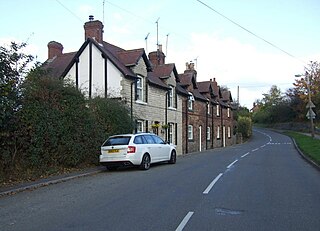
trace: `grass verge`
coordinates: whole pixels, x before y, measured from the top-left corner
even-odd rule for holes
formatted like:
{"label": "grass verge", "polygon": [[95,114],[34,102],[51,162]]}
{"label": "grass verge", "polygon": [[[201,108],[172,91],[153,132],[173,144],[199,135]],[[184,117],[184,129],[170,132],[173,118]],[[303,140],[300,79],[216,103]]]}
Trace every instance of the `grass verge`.
{"label": "grass verge", "polygon": [[283,133],[295,139],[296,142],[300,150],[317,164],[320,165],[320,140],[318,139],[312,139],[312,137],[295,132],[289,131]]}

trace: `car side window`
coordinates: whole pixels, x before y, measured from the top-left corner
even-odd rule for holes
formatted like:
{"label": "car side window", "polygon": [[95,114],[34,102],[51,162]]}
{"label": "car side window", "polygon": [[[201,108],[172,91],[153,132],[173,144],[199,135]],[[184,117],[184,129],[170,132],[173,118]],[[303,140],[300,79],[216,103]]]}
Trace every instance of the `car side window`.
{"label": "car side window", "polygon": [[146,140],[148,144],[154,144],[155,142],[151,135],[145,135],[144,137]]}
{"label": "car side window", "polygon": [[156,136],[152,136],[153,140],[154,139],[156,144],[164,144],[165,143],[160,137]]}
{"label": "car side window", "polygon": [[143,144],[144,142],[142,138],[142,136],[136,136],[134,139],[133,143],[138,144]]}

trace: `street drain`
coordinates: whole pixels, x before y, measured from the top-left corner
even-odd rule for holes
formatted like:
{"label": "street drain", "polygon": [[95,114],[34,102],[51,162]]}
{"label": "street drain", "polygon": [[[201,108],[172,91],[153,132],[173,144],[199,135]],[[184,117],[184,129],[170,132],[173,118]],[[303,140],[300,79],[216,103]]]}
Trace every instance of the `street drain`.
{"label": "street drain", "polygon": [[240,215],[245,211],[241,210],[234,210],[223,208],[215,208],[215,210],[216,214],[224,216],[227,215]]}

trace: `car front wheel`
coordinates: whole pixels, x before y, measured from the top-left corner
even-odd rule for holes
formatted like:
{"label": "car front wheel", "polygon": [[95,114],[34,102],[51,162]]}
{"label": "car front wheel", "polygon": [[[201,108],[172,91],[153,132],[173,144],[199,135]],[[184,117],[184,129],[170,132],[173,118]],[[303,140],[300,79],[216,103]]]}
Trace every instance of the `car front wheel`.
{"label": "car front wheel", "polygon": [[175,164],[176,162],[176,152],[173,150],[171,153],[170,159],[169,162],[171,164]]}
{"label": "car front wheel", "polygon": [[140,165],[140,169],[143,170],[148,170],[150,168],[151,162],[150,156],[148,154],[144,154],[143,159],[142,157],[142,161]]}

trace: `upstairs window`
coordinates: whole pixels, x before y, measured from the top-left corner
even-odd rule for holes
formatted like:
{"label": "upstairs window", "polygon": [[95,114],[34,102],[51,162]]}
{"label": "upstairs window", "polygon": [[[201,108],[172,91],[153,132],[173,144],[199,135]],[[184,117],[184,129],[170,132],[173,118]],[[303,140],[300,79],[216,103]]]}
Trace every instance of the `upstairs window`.
{"label": "upstairs window", "polygon": [[220,116],[220,105],[216,105],[216,116]]}
{"label": "upstairs window", "polygon": [[174,108],[176,107],[175,102],[175,90],[173,86],[170,86],[170,88],[168,92],[168,107]]}
{"label": "upstairs window", "polygon": [[227,108],[227,117],[230,118],[230,108]]}
{"label": "upstairs window", "polygon": [[193,105],[195,100],[193,94],[189,92],[188,101],[188,109],[189,111],[193,111],[194,105]]}
{"label": "upstairs window", "polygon": [[141,101],[143,101],[143,78],[141,78],[139,77],[136,82],[136,100]]}

